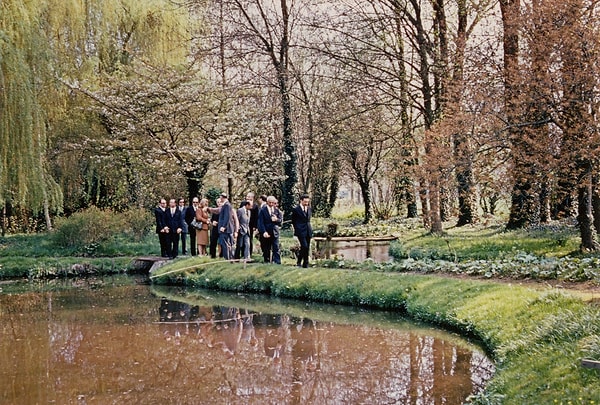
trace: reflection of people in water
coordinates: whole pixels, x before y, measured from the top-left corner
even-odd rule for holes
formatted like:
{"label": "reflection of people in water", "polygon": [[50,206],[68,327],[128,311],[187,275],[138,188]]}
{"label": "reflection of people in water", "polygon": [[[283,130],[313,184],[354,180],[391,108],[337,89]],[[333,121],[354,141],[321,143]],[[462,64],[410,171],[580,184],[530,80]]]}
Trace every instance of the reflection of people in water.
{"label": "reflection of people in water", "polygon": [[189,333],[189,321],[193,318],[197,317],[198,309],[197,305],[193,307],[188,304],[177,301],[170,300],[164,297],[163,296],[159,309],[159,317],[161,324],[160,328],[166,336],[174,336],[179,337],[182,333],[187,334]]}
{"label": "reflection of people in water", "polygon": [[265,355],[273,360],[275,364],[279,363],[285,350],[286,344],[289,340],[289,317],[286,315],[279,315],[273,316],[269,315],[267,316],[259,316],[255,317],[256,322],[254,326],[264,326],[260,328],[262,333],[259,339],[262,338],[263,342],[263,347]]}
{"label": "reflection of people in water", "polygon": [[297,324],[291,326],[292,354],[295,360],[299,360],[302,366],[308,371],[314,371],[319,367],[316,356],[316,347],[315,334],[316,328],[312,320],[303,318],[299,320]]}

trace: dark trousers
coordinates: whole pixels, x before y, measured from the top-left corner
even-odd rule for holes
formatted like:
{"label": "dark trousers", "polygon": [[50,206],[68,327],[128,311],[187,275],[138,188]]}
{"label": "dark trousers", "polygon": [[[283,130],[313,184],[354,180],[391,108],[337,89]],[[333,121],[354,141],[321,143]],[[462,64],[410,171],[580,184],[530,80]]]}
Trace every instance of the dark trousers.
{"label": "dark trousers", "polygon": [[196,230],[190,227],[191,231],[190,233],[189,231],[190,241],[190,253],[192,256],[196,256],[197,254],[196,232]]}
{"label": "dark trousers", "polygon": [[297,236],[300,244],[300,249],[299,254],[297,260],[297,266],[301,266],[305,268],[308,268],[309,257],[310,241],[310,237],[302,236]]}
{"label": "dark trousers", "polygon": [[158,234],[161,253],[161,257],[168,257],[169,255],[169,234],[168,234],[164,232],[159,232]]}
{"label": "dark trousers", "polygon": [[186,245],[187,237],[187,233],[183,232],[181,234],[181,249],[182,255],[186,255],[187,253]]}
{"label": "dark trousers", "polygon": [[217,256],[217,247],[219,238],[219,234],[218,229],[216,226],[212,226],[210,233],[210,243],[209,247],[210,257],[212,258],[216,258]]}
{"label": "dark trousers", "polygon": [[277,264],[281,264],[279,242],[279,238],[272,235],[268,238],[262,238],[261,247],[263,251],[263,258],[265,263],[271,262]]}
{"label": "dark trousers", "polygon": [[222,232],[224,233],[219,233],[219,245],[221,246],[221,250],[223,258],[227,260],[230,260],[234,258],[235,244],[234,238],[233,234]]}
{"label": "dark trousers", "polygon": [[180,235],[176,232],[168,233],[169,237],[169,257],[174,258],[178,257],[178,251]]}
{"label": "dark trousers", "polygon": [[253,252],[253,242],[255,231],[256,228],[249,228],[249,242],[250,256]]}

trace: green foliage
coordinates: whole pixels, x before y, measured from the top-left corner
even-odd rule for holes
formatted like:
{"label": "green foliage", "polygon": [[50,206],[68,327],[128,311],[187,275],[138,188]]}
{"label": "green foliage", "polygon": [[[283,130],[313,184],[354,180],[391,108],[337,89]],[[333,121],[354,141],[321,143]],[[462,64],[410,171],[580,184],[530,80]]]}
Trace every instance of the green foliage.
{"label": "green foliage", "polygon": [[216,202],[223,190],[213,187],[208,189],[205,193],[204,197],[207,198],[211,207],[215,207],[216,206]]}
{"label": "green foliage", "polygon": [[56,230],[51,236],[52,243],[57,247],[88,256],[100,255],[104,252],[115,254],[111,247],[118,242],[122,243],[126,241],[140,242],[147,238],[152,228],[152,216],[149,211],[140,209],[118,213],[93,207],[84,211],[80,211],[67,218],[62,218],[56,222]]}
{"label": "green foliage", "polygon": [[11,256],[2,256],[0,259],[0,279],[5,278],[23,278],[36,279],[62,277],[87,276],[94,275],[123,273],[128,269],[131,259],[128,257],[106,258],[87,258],[83,259],[78,257],[33,257]]}
{"label": "green foliage", "polygon": [[413,272],[426,274],[431,273],[446,273],[458,275],[481,276],[492,279],[493,278],[528,279],[545,280],[588,281],[590,280],[600,282],[600,258],[596,257],[580,258],[567,257],[563,258],[542,258],[522,252],[504,259],[490,260],[469,260],[462,262],[424,259],[420,260],[412,259],[399,260],[392,264],[383,266],[386,271]]}
{"label": "green foliage", "polygon": [[58,218],[55,225],[56,229],[52,236],[53,243],[62,248],[71,248],[75,250],[87,249],[109,240],[113,238],[115,231],[113,228],[117,223],[112,212],[93,207],[83,211],[77,212],[67,218]]}

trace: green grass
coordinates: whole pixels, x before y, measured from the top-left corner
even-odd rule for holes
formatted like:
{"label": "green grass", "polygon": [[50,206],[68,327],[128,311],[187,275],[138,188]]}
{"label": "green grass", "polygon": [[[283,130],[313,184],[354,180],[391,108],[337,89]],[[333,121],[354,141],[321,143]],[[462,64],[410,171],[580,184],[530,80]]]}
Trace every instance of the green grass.
{"label": "green grass", "polygon": [[204,259],[191,258],[178,261],[163,267],[152,276],[154,284],[176,284],[194,287],[243,292],[267,293],[275,296],[304,299],[319,302],[365,306],[398,311],[415,319],[433,323],[478,338],[496,361],[497,373],[489,383],[484,393],[473,399],[474,404],[596,404],[600,402],[600,371],[582,368],[579,361],[583,358],[600,358],[600,310],[573,296],[554,290],[541,291],[510,284],[380,272],[376,271],[312,268],[308,270],[285,266],[254,264],[246,266]]}
{"label": "green grass", "polygon": [[128,269],[132,258],[136,256],[153,254],[160,250],[156,236],[151,234],[138,241],[132,240],[123,235],[116,235],[112,238],[101,243],[89,245],[84,247],[67,247],[57,246],[49,234],[20,234],[18,235],[9,235],[0,239],[0,278],[35,278],[93,274],[108,274],[124,272]]}
{"label": "green grass", "polygon": [[398,235],[401,248],[396,254],[402,258],[458,260],[479,259],[487,260],[506,257],[519,252],[525,252],[542,257],[563,257],[569,255],[577,254],[580,242],[577,230],[574,226],[556,226],[540,227],[536,229],[508,231],[501,225],[485,226],[448,227],[442,236],[434,235],[421,229],[401,230]]}

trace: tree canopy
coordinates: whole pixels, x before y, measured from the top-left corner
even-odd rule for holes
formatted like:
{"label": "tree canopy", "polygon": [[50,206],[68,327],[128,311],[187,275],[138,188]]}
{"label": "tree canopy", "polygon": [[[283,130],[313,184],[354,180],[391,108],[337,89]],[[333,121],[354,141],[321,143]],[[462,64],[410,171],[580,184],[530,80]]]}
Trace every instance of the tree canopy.
{"label": "tree canopy", "polygon": [[311,194],[316,214],[329,216],[341,186],[357,187],[365,208],[364,222],[396,215],[419,216],[432,232],[442,232],[444,221],[455,217],[459,226],[477,222],[481,216],[494,214],[501,200],[510,206],[507,226],[515,229],[569,216],[578,219],[583,249],[597,249],[596,230],[600,225],[600,199],[598,191],[598,11],[595,3],[584,0],[554,0],[482,2],[393,0],[345,1],[192,0],[183,2],[163,0],[36,0],[27,2],[4,0],[0,15],[0,204],[5,215],[35,216],[42,211],[49,229],[53,215],[93,206],[116,209],[138,206],[151,207],[162,194],[194,196],[218,187],[241,199],[247,191],[277,195],[287,213],[300,193]]}

